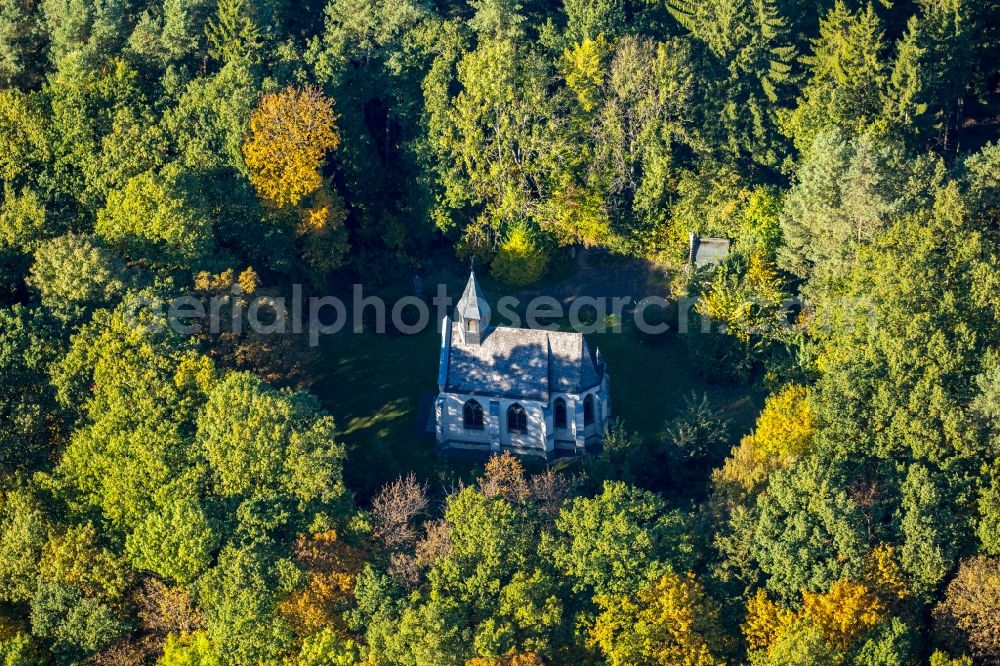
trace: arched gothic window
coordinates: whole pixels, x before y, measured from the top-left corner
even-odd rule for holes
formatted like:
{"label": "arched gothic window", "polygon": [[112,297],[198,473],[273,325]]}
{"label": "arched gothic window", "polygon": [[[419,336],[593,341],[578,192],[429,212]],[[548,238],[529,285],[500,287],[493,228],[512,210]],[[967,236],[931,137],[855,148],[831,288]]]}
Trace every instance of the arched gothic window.
{"label": "arched gothic window", "polygon": [[554,423],[556,428],[567,428],[567,423],[566,402],[562,397],[555,399],[554,406]]}
{"label": "arched gothic window", "polygon": [[464,404],[463,409],[463,417],[464,427],[467,429],[482,430],[484,427],[484,416],[483,409],[480,403],[473,398]]}
{"label": "arched gothic window", "polygon": [[589,425],[593,424],[595,419],[595,413],[594,398],[592,394],[588,394],[584,400],[584,424]]}
{"label": "arched gothic window", "polygon": [[520,405],[516,403],[510,406],[507,411],[507,415],[508,431],[514,433],[523,433],[527,431],[527,419],[525,409]]}

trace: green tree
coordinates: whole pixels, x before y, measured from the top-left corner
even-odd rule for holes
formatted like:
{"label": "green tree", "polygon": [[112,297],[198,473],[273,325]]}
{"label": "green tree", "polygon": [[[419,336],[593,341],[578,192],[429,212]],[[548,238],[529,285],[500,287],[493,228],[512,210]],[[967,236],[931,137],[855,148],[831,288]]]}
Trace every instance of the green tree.
{"label": "green tree", "polygon": [[712,406],[707,394],[703,394],[700,400],[693,394],[685,398],[685,407],[677,416],[664,424],[663,443],[670,453],[668,457],[676,460],[686,458],[701,458],[713,453],[715,448],[727,440],[729,423]]}
{"label": "green tree", "polygon": [[600,0],[596,2],[589,2],[585,0],[564,0],[563,7],[566,17],[565,37],[572,42],[578,42],[588,39],[595,39],[602,34],[613,39],[626,31],[625,3],[621,0]]}
{"label": "green tree", "polygon": [[8,186],[4,193],[4,199],[0,215],[0,249],[11,249],[26,253],[32,252],[47,238],[54,234],[52,221],[47,219],[45,205],[33,190],[26,188],[19,193]]}
{"label": "green tree", "polygon": [[211,647],[208,653],[221,662],[243,665],[256,664],[275,659],[288,650],[292,637],[290,628],[277,612],[276,572],[261,553],[254,549],[225,547],[219,557],[218,564],[206,573],[197,583],[197,597],[206,619],[208,640]]}
{"label": "green tree", "polygon": [[180,496],[171,502],[164,501],[156,512],[150,514],[126,539],[126,550],[133,565],[138,569],[145,569],[183,584],[189,584],[208,568],[212,561],[212,555],[219,542],[219,534],[214,528],[197,498]]}
{"label": "green tree", "polygon": [[[640,255],[662,247],[666,215],[674,199],[679,166],[677,157],[702,144],[697,120],[702,101],[696,82],[701,74],[694,48],[688,41],[674,38],[659,43],[651,39],[628,35],[616,42],[607,73],[603,104],[596,110],[593,126],[579,141],[585,152],[591,141],[586,135],[593,135],[594,157],[587,178],[588,185],[606,199],[607,214],[613,215],[618,233],[606,242],[614,243],[616,236],[621,236],[626,249]],[[585,165],[589,156],[584,152]]]}
{"label": "green tree", "polygon": [[225,64],[240,61],[255,62],[259,57],[259,52],[263,45],[263,36],[254,14],[255,5],[249,0],[219,0],[215,17],[210,19],[205,26],[205,33],[209,47],[209,54],[220,63]]}
{"label": "green tree", "polygon": [[19,485],[0,491],[0,558],[0,599],[8,603],[18,603],[30,600],[34,596],[42,547],[47,537],[48,520],[40,502],[27,486]]}
{"label": "green tree", "polygon": [[207,472],[215,494],[244,503],[237,513],[254,521],[243,526],[251,531],[284,517],[301,516],[303,528],[313,514],[335,508],[345,496],[341,470],[343,447],[334,441],[334,420],[321,409],[315,397],[307,393],[274,389],[248,373],[232,373],[212,388],[197,422],[197,434],[194,445],[207,464]]}
{"label": "green tree", "polygon": [[983,550],[987,553],[1000,556],[1000,474],[995,468],[990,475],[988,483],[984,481],[979,501],[979,517],[978,534]]}
{"label": "green tree", "polygon": [[153,265],[170,268],[195,265],[206,258],[213,249],[212,221],[197,200],[192,200],[190,181],[186,181],[183,175],[175,173],[159,174],[148,172],[131,179],[123,189],[109,193],[107,206],[100,211],[95,229],[98,236],[128,259],[150,261]]}
{"label": "green tree", "polygon": [[129,48],[148,61],[164,66],[177,62],[183,62],[198,54],[200,50],[204,48],[206,23],[213,8],[210,0],[165,0],[161,6],[153,6],[144,10],[138,19],[128,41]]}
{"label": "green tree", "polygon": [[903,514],[901,525],[904,538],[901,553],[903,566],[913,579],[918,594],[930,594],[952,568],[962,544],[962,534],[955,526],[956,508],[949,505],[947,498],[953,495],[940,477],[921,464],[910,465],[902,487],[902,504]]}
{"label": "green tree", "polygon": [[758,499],[752,529],[752,552],[761,570],[768,575],[767,587],[789,601],[797,600],[801,590],[824,591],[836,580],[858,576],[868,547],[868,536],[863,516],[846,491],[846,478],[841,468],[810,457],[772,475],[767,489]]}
{"label": "green tree", "polygon": [[37,58],[42,49],[44,32],[40,14],[35,2],[31,0],[4,0],[0,5],[0,81],[5,87],[18,84],[29,87],[37,82],[42,73]]}
{"label": "green tree", "polygon": [[751,665],[756,666],[836,666],[842,662],[843,657],[824,637],[819,628],[805,621],[800,621],[784,632],[778,642],[769,650],[752,654]]}
{"label": "green tree", "polygon": [[306,54],[327,94],[337,101],[338,125],[342,139],[335,164],[338,192],[348,201],[351,252],[345,257],[347,264],[373,280],[382,280],[401,257],[416,257],[427,251],[435,224],[429,213],[434,203],[434,146],[428,140],[428,120],[432,107],[447,107],[454,89],[449,87],[454,75],[454,61],[464,49],[470,31],[458,18],[445,19],[432,4],[421,0],[336,0],[326,3],[321,38]]}
{"label": "green tree", "polygon": [[11,309],[0,309],[0,418],[5,426],[0,429],[0,471],[7,475],[16,468],[30,469],[41,463],[47,454],[59,448],[63,440],[63,415],[55,399],[54,391],[48,379],[48,372],[63,346],[58,331],[43,313],[16,306]]}
{"label": "green tree", "polygon": [[124,633],[126,627],[105,604],[82,595],[76,588],[59,583],[41,580],[31,603],[31,618],[33,631],[36,635],[51,641],[53,651],[70,659],[79,659],[95,653]]}
{"label": "green tree", "polygon": [[780,223],[780,217],[784,202],[782,193],[778,188],[762,186],[753,189],[742,213],[742,219],[737,234],[737,243],[748,248],[749,252],[760,256],[772,262],[776,259],[779,250],[785,244]]}
{"label": "green tree", "polygon": [[523,46],[508,40],[482,40],[475,50],[466,54],[457,65],[457,82],[462,89],[447,106],[430,108],[430,138],[436,151],[437,169],[443,191],[438,219],[453,225],[452,215],[470,211],[475,217],[463,230],[463,242],[470,250],[484,254],[490,251],[507,226],[519,218],[533,220],[544,228],[544,221],[539,219],[539,209],[548,197],[553,169],[568,148],[554,129],[558,98],[548,92],[555,74],[549,64],[529,46]]}
{"label": "green tree", "polygon": [[97,543],[97,532],[91,523],[68,527],[65,531],[51,534],[41,552],[37,587],[31,601],[31,623],[34,634],[50,641],[54,652],[69,658],[80,658],[101,649],[126,631],[127,627],[122,618],[120,602],[128,585],[128,572],[119,558]]}
{"label": "green tree", "polygon": [[41,5],[49,39],[49,56],[55,68],[71,77],[86,72],[95,70],[112,55],[119,52],[126,36],[127,5],[117,0],[104,1],[86,0],[42,0]]}
{"label": "green tree", "polygon": [[871,3],[856,13],[843,0],[839,0],[821,21],[819,36],[812,43],[812,53],[806,60],[809,69],[808,78],[796,107],[784,120],[784,131],[791,137],[800,153],[806,153],[822,130],[829,126],[837,127],[848,139],[861,136],[870,130],[882,131],[880,123],[889,93],[890,72],[881,22]]}
{"label": "green tree", "polygon": [[621,482],[611,481],[605,483],[602,493],[593,498],[579,498],[572,500],[564,507],[556,521],[557,533],[549,545],[554,563],[562,575],[569,576],[575,591],[590,591],[599,595],[633,594],[644,584],[664,574],[690,570],[697,556],[684,516],[678,511],[668,510],[663,500],[656,494],[630,487]]}
{"label": "green tree", "polygon": [[325,629],[306,638],[298,655],[293,663],[297,666],[354,666],[361,661],[361,652],[360,647],[353,639],[344,639],[331,629]]}
{"label": "green tree", "polygon": [[[964,202],[957,182],[938,187],[933,205],[897,219],[867,247],[862,248],[855,263],[836,289],[817,295],[819,317],[814,328],[816,340],[822,341],[816,364],[824,371],[819,384],[819,416],[827,425],[825,438],[842,452],[851,451],[888,458],[914,457],[947,471],[949,482],[963,488],[961,469],[978,469],[987,444],[977,433],[978,426],[967,418],[968,391],[981,371],[983,356],[995,338],[993,323],[982,304],[995,300],[989,269],[997,252],[990,238],[982,236],[977,228],[983,218]],[[881,423],[882,427],[857,427],[863,423]]]}
{"label": "green tree", "polygon": [[[130,177],[139,166],[162,158],[150,144],[155,146],[156,130],[144,136],[134,131],[135,126],[148,126],[149,106],[137,71],[122,57],[109,59],[106,65],[87,68],[80,72],[54,78],[46,89],[54,159],[42,181],[49,194],[59,205],[59,214],[68,230],[83,232],[92,230],[94,210],[105,204],[109,188],[123,186],[123,179]],[[120,135],[109,140],[108,151],[104,153],[104,139],[117,131]],[[109,160],[107,173],[103,168],[105,158]]]}
{"label": "green tree", "polygon": [[0,639],[0,661],[9,666],[32,666],[45,663],[40,657],[36,648],[35,642],[27,632],[19,631]]}
{"label": "green tree", "polygon": [[59,462],[56,471],[72,490],[75,503],[99,508],[110,525],[122,532],[135,528],[154,512],[157,493],[174,479],[181,477],[190,455],[194,411],[201,402],[206,387],[182,381],[181,364],[204,375],[212,373],[171,332],[151,329],[147,325],[163,323],[148,319],[139,310],[133,320],[122,305],[115,312],[99,311],[74,339],[72,347],[54,372],[59,399],[67,406],[81,411],[82,420]]}
{"label": "green tree", "polygon": [[899,618],[894,617],[884,621],[874,629],[871,636],[863,642],[852,661],[860,666],[880,666],[890,664],[912,663],[917,653],[918,637],[915,629]]}
{"label": "green tree", "polygon": [[710,100],[716,100],[719,125],[707,127],[713,134],[714,149],[727,152],[737,158],[745,156],[762,165],[777,166],[786,150],[778,129],[778,115],[788,110],[787,101],[793,93],[798,76],[795,70],[797,51],[788,30],[786,18],[778,9],[778,4],[769,0],[714,0],[707,2],[690,2],[686,0],[673,0],[667,3],[675,18],[708,48],[712,56],[711,80],[716,87]]}
{"label": "green tree", "polygon": [[27,281],[38,293],[43,306],[63,322],[83,322],[95,307],[112,305],[125,287],[122,281],[125,271],[120,261],[106,250],[85,237],[68,235],[47,242],[36,251],[34,263]]}
{"label": "green tree", "polygon": [[469,25],[483,40],[496,39],[517,39],[523,35],[523,25],[526,18],[523,13],[523,5],[516,0],[470,0],[469,4],[475,13],[469,20]]}
{"label": "green tree", "polygon": [[973,34],[976,28],[976,20],[970,3],[963,0],[950,0],[946,2],[921,2],[919,13],[910,18],[905,36],[898,46],[898,54],[891,77],[890,107],[889,118],[898,124],[900,131],[914,133],[918,148],[931,143],[944,151],[950,150],[956,141],[956,133],[961,122],[961,101],[965,94],[973,71]]}
{"label": "green tree", "polygon": [[[551,653],[554,633],[562,627],[563,610],[557,579],[537,556],[536,514],[530,506],[501,495],[488,496],[469,487],[448,499],[444,520],[449,529],[449,549],[428,573],[429,595],[419,606],[406,608],[400,619],[400,635],[413,637],[414,645],[409,649],[435,651],[447,646],[453,635],[470,636],[471,644],[448,652],[448,659],[478,656],[496,659],[517,649]],[[418,629],[416,625],[430,619],[443,624],[444,633],[434,638],[424,633],[436,625],[432,624]]]}
{"label": "green tree", "polygon": [[110,603],[116,603],[121,601],[130,583],[130,572],[118,555],[102,544],[96,528],[91,522],[71,525],[62,530],[51,532],[43,548],[39,562],[39,579],[71,586],[88,598]]}
{"label": "green tree", "polygon": [[[93,196],[105,199],[112,191],[124,189],[131,179],[164,166],[168,153],[168,142],[156,118],[150,109],[142,105],[135,108],[118,110],[114,115],[107,131],[96,145],[96,159],[83,165],[83,169]],[[194,189],[190,184],[184,184],[189,188]]]}
{"label": "green tree", "polygon": [[10,198],[7,187],[15,192],[28,186],[30,179],[36,178],[52,158],[53,154],[52,138],[49,134],[49,120],[45,96],[37,93],[26,93],[14,87],[0,90],[0,158],[0,177],[4,182],[4,200]]}
{"label": "green tree", "polygon": [[709,282],[704,287],[696,307],[698,314],[718,324],[720,330],[744,343],[752,342],[759,346],[761,342],[786,337],[787,314],[784,307],[786,294],[782,278],[774,266],[770,265],[762,255],[753,254],[748,257],[735,255],[714,269]]}
{"label": "green tree", "polygon": [[192,80],[179,92],[176,104],[165,112],[162,121],[172,148],[177,153],[180,163],[186,168],[198,171],[215,172],[220,177],[229,172],[227,180],[231,186],[247,173],[242,154],[242,145],[251,113],[256,106],[259,95],[259,83],[253,71],[244,63],[237,61],[226,65],[218,72],[209,76]]}
{"label": "green tree", "polygon": [[584,461],[587,478],[590,483],[596,484],[595,490],[600,490],[606,481],[622,481],[634,485],[637,479],[648,473],[651,458],[640,435],[627,429],[626,425],[621,419],[616,419],[605,435],[600,453],[595,456],[588,456]]}

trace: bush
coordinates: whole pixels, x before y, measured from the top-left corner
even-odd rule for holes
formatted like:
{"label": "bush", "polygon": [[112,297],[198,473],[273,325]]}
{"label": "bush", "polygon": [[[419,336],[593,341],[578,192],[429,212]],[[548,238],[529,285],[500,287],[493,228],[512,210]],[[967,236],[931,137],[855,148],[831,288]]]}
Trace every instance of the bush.
{"label": "bush", "polygon": [[520,222],[511,226],[501,245],[500,250],[491,265],[492,275],[497,279],[516,286],[524,286],[535,282],[545,274],[550,259],[539,235],[527,222]]}

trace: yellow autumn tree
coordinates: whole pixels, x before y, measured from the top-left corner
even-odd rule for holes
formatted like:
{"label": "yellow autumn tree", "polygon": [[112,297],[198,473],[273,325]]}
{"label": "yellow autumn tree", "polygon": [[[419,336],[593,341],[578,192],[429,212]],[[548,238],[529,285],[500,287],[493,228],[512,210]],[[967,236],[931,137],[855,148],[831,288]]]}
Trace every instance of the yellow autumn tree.
{"label": "yellow autumn tree", "polygon": [[578,183],[572,174],[567,173],[561,176],[548,201],[543,207],[539,220],[539,225],[561,245],[581,244],[588,248],[609,244],[611,237],[611,222],[603,192],[599,189]]}
{"label": "yellow autumn tree", "polygon": [[841,580],[833,584],[828,592],[820,594],[803,591],[803,612],[812,623],[821,630],[829,643],[841,650],[847,650],[857,637],[871,629],[886,616],[887,609],[877,594],[865,583],[847,580]]}
{"label": "yellow autumn tree", "polygon": [[700,315],[725,326],[726,331],[746,343],[756,336],[768,337],[779,335],[786,315],[781,305],[785,296],[783,280],[774,266],[762,254],[756,253],[750,256],[744,265],[739,263],[725,264],[717,267],[711,281],[702,292],[695,308]]}
{"label": "yellow autumn tree", "polygon": [[891,545],[882,544],[873,549],[867,556],[862,578],[863,582],[844,580],[834,583],[826,593],[820,594],[803,591],[803,608],[795,612],[770,599],[762,588],[747,602],[747,617],[742,627],[749,651],[770,651],[803,619],[820,630],[826,640],[839,652],[848,649],[856,639],[883,620],[895,605],[910,596],[910,586],[899,564],[895,550]]}
{"label": "yellow autumn tree", "polygon": [[244,294],[253,294],[261,284],[260,277],[252,267],[249,267],[241,272],[237,280],[237,283]]}
{"label": "yellow autumn tree", "polygon": [[276,207],[296,206],[306,196],[317,191],[323,184],[321,169],[326,154],[336,148],[340,141],[336,126],[332,102],[318,88],[289,86],[280,92],[265,94],[250,119],[250,130],[243,146],[244,159],[250,172],[250,180],[263,200]]}
{"label": "yellow autumn tree", "polygon": [[749,651],[764,650],[769,650],[781,637],[788,628],[793,625],[797,618],[797,613],[786,608],[779,603],[768,598],[766,592],[762,589],[758,589],[756,595],[747,602],[747,618],[742,627]]}
{"label": "yellow autumn tree", "polygon": [[525,286],[540,279],[548,267],[549,257],[536,230],[528,222],[520,221],[511,225],[491,266],[492,275],[500,280],[516,286]]}
{"label": "yellow autumn tree", "polygon": [[720,666],[725,663],[724,657],[731,643],[719,624],[719,608],[692,573],[684,575],[671,574],[664,576],[635,596],[604,596],[597,599],[602,609],[589,633],[588,644],[601,650],[612,666],[647,664],[679,666]]}
{"label": "yellow autumn tree", "polygon": [[599,102],[600,90],[604,83],[606,67],[605,62],[611,51],[611,46],[602,33],[596,39],[584,38],[581,43],[574,44],[563,51],[563,71],[567,85],[574,92],[583,111],[591,112]]}
{"label": "yellow autumn tree", "polygon": [[758,418],[754,432],[743,438],[738,447],[733,448],[723,467],[713,473],[713,480],[717,491],[730,495],[755,492],[764,482],[772,471],[786,467],[808,450],[812,443],[815,427],[815,414],[809,398],[809,389],[798,385],[790,385],[768,398]]}
{"label": "yellow autumn tree", "polygon": [[899,558],[894,546],[887,544],[881,544],[870,552],[866,559],[863,578],[887,607],[891,607],[910,597],[911,593],[911,585],[899,562]]}

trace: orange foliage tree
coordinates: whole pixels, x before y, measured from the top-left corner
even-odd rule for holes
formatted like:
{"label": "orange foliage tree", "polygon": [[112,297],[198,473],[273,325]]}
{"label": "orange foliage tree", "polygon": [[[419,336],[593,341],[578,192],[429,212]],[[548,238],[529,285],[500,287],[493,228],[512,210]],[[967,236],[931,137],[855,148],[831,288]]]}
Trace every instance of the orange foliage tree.
{"label": "orange foliage tree", "polygon": [[364,565],[366,555],[362,550],[340,540],[336,532],[331,530],[298,540],[295,546],[295,561],[307,571],[308,578],[306,584],[281,602],[279,608],[282,615],[300,636],[309,635],[328,627],[334,629],[337,634],[345,637],[348,633],[343,615],[353,605],[355,577]]}

